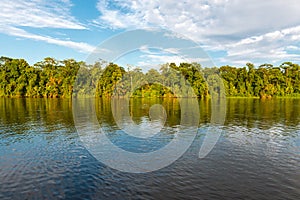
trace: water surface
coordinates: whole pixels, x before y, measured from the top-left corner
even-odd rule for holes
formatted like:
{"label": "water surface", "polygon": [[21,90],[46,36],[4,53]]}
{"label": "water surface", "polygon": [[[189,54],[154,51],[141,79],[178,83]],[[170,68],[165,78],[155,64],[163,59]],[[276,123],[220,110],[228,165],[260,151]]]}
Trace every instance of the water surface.
{"label": "water surface", "polygon": [[[200,119],[197,136],[192,145],[184,155],[170,166],[154,172],[145,174],[134,174],[121,172],[110,168],[102,164],[89,153],[80,141],[74,125],[71,100],[58,99],[15,99],[1,98],[0,103],[0,199],[175,199],[299,199],[300,193],[300,99],[282,99],[261,101],[257,99],[228,99],[226,119],[222,128],[223,132],[214,149],[203,159],[198,159],[198,153],[211,121],[210,101],[199,101]],[[130,102],[130,113],[134,122],[141,126],[149,122],[149,108],[155,104],[163,105],[168,116],[163,131],[156,137],[146,140],[135,139],[123,133],[114,121],[109,100],[98,99],[96,105],[97,115],[99,122],[113,142],[120,147],[132,152],[147,152],[156,150],[162,147],[172,140],[174,131],[180,124],[181,110],[177,99],[135,99]]]}

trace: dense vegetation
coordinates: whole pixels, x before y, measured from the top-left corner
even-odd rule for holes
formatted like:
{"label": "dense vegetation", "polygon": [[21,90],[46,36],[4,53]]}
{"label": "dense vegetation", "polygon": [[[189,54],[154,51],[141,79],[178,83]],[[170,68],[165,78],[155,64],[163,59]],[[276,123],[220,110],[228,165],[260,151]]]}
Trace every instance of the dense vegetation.
{"label": "dense vegetation", "polygon": [[68,60],[60,61],[50,58],[45,58],[44,61],[36,63],[34,66],[30,66],[24,59],[13,59],[4,57],[0,57],[0,96],[9,97],[70,97],[72,93],[74,79],[79,68],[79,63],[72,59]]}
{"label": "dense vegetation", "polygon": [[[269,64],[265,64],[255,68],[253,64],[247,62],[246,66],[241,68],[229,66],[223,66],[219,68],[202,68],[200,64],[194,63],[182,63],[178,66],[173,63],[161,65],[160,70],[151,69],[147,73],[143,73],[141,69],[137,67],[129,67],[125,69],[113,63],[98,62],[92,65],[88,65],[83,62],[78,62],[72,59],[60,61],[50,58],[46,58],[42,61],[31,66],[23,59],[15,59],[4,57],[0,57],[0,97],[23,97],[70,98],[74,92],[77,96],[94,95],[101,97],[109,97],[113,95],[122,96],[129,95],[135,97],[162,97],[183,96],[191,94],[195,95],[201,98],[209,97],[214,90],[220,92],[223,88],[227,97],[258,97],[262,98],[281,97],[300,97],[300,65],[289,62],[286,62],[279,66],[273,66]],[[222,77],[224,85],[219,81],[218,77]],[[76,79],[76,88],[73,87]]]}

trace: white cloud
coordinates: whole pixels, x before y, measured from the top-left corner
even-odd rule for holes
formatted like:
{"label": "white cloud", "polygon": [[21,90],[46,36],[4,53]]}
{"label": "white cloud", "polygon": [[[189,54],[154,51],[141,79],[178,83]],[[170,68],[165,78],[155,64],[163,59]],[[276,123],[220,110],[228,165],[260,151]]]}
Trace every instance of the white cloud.
{"label": "white cloud", "polygon": [[261,35],[254,36],[247,38],[245,38],[235,43],[226,44],[223,48],[227,50],[227,57],[222,60],[223,63],[227,62],[240,63],[239,60],[249,60],[246,62],[253,62],[257,64],[264,62],[276,63],[289,60],[294,61],[300,61],[300,57],[299,54],[291,53],[288,51],[293,50],[298,50],[300,46],[296,46],[300,41],[300,26],[289,28],[266,33]]}
{"label": "white cloud", "polygon": [[180,52],[180,49],[174,48],[163,48],[165,49],[157,48],[150,48],[146,45],[144,45],[139,48],[139,51],[145,54],[153,54],[151,55],[156,54],[161,55],[161,53],[177,54],[181,53]]}
{"label": "white cloud", "polygon": [[187,62],[187,60],[177,55],[153,55],[149,54],[151,55],[146,55],[142,56],[143,59],[145,64],[148,63],[153,65],[154,63],[158,65],[161,64],[173,62],[177,64],[180,64],[182,62]]}
{"label": "white cloud", "polygon": [[88,53],[95,49],[94,47],[88,44],[82,42],[78,42],[70,41],[67,37],[63,40],[54,38],[49,36],[45,36],[32,33],[24,30],[25,27],[34,28],[77,29],[87,29],[83,25],[78,22],[70,13],[70,9],[72,5],[69,0],[56,0],[52,1],[40,0],[16,0],[12,1],[8,0],[2,0],[0,3],[1,10],[0,15],[0,32],[8,35],[45,42],[74,49],[80,52]]}
{"label": "white cloud", "polygon": [[3,30],[2,31],[0,26],[0,31],[9,34],[7,35],[12,35],[18,37],[30,39],[39,41],[43,41],[52,44],[56,44],[62,46],[68,47],[79,51],[84,53],[88,53],[93,51],[96,48],[92,46],[85,43],[62,40],[54,38],[48,36],[44,36],[33,34],[27,32],[22,29],[17,28],[13,27],[4,27],[7,29]]}
{"label": "white cloud", "polygon": [[76,20],[70,13],[70,9],[72,5],[68,0],[56,0],[52,1],[40,0],[13,0],[15,1],[7,0],[1,0],[0,3],[1,10],[0,15],[0,24],[8,26],[14,26],[42,28],[42,27],[55,28],[80,29],[85,29],[85,27]]}
{"label": "white cloud", "polygon": [[300,47],[292,45],[289,46],[288,47],[287,45],[286,50],[294,50],[299,51],[300,49]]}
{"label": "white cloud", "polygon": [[[115,29],[125,29],[157,27],[165,28],[186,36],[202,44],[207,50],[216,51],[223,50],[227,52],[228,56],[221,58],[229,63],[226,64],[241,62],[247,60],[255,62],[255,59],[265,62],[278,62],[290,59],[299,60],[300,55],[289,54],[285,47],[299,45],[294,43],[300,41],[300,33],[299,29],[300,21],[300,5],[298,0],[276,0],[272,1],[248,0],[200,0],[196,1],[192,0],[179,1],[175,2],[172,0],[156,1],[140,0],[131,1],[113,0],[99,0],[97,7],[100,12],[100,17],[93,21],[103,27]],[[246,60],[239,52],[245,51]]]}
{"label": "white cloud", "polygon": [[145,71],[150,70],[148,69],[154,68],[159,69],[161,64],[170,63],[174,63],[177,65],[181,64],[179,63],[189,62],[187,63],[195,62],[200,63],[204,62],[208,62],[210,60],[207,58],[195,58],[184,56],[173,54],[175,55],[170,54],[166,54],[162,53],[163,54],[145,54],[140,56],[140,57],[142,61],[137,62],[137,66],[142,68]]}

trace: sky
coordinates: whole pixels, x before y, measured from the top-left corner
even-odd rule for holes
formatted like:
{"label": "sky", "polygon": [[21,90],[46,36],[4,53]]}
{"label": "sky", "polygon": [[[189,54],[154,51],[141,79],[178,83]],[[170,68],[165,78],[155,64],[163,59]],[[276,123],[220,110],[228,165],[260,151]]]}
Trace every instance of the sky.
{"label": "sky", "polygon": [[[52,57],[59,60],[71,58],[85,61],[89,55],[97,49],[104,42],[124,32],[139,29],[160,28],[172,31],[197,43],[205,51],[216,66],[229,65],[241,67],[250,62],[256,65],[267,63],[278,65],[286,61],[300,63],[300,4],[298,0],[187,0],[180,1],[170,0],[157,1],[141,0],[54,0],[50,1],[44,0],[0,0],[0,11],[0,56],[4,56],[16,58],[23,58],[31,64],[42,60],[46,57]],[[118,59],[124,64],[147,66],[152,62],[172,62],[172,60],[181,61],[176,54],[179,50],[169,51],[150,51],[148,47],[143,45],[138,49],[139,53]]]}

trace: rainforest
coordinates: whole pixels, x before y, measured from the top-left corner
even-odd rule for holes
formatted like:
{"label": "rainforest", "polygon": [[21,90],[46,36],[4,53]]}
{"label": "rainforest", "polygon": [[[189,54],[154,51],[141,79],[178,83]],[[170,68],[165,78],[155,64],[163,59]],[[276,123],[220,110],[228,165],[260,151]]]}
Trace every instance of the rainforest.
{"label": "rainforest", "polygon": [[[249,97],[258,98],[289,97],[300,97],[300,65],[290,62],[285,62],[278,66],[274,66],[270,64],[263,64],[259,66],[255,66],[251,63],[247,63],[242,67],[229,66],[211,67],[202,66],[198,63],[167,63],[163,64],[158,68],[154,68],[144,73],[141,68],[129,66],[124,68],[114,63],[100,62],[90,64],[72,59],[58,60],[48,57],[42,61],[38,62],[31,66],[26,60],[22,59],[10,58],[1,56],[0,61],[0,97],[71,98],[74,91],[77,96],[83,96],[110,97],[114,94],[121,96],[130,95],[130,97],[175,97],[176,91],[184,89],[184,87],[187,83],[193,89],[196,96],[202,99],[210,97],[211,93],[210,86],[222,88],[220,89],[225,91],[226,97]],[[222,84],[218,82],[216,77],[220,77]],[[77,88],[74,88],[75,80]],[[141,87],[133,87],[138,84]]]}

